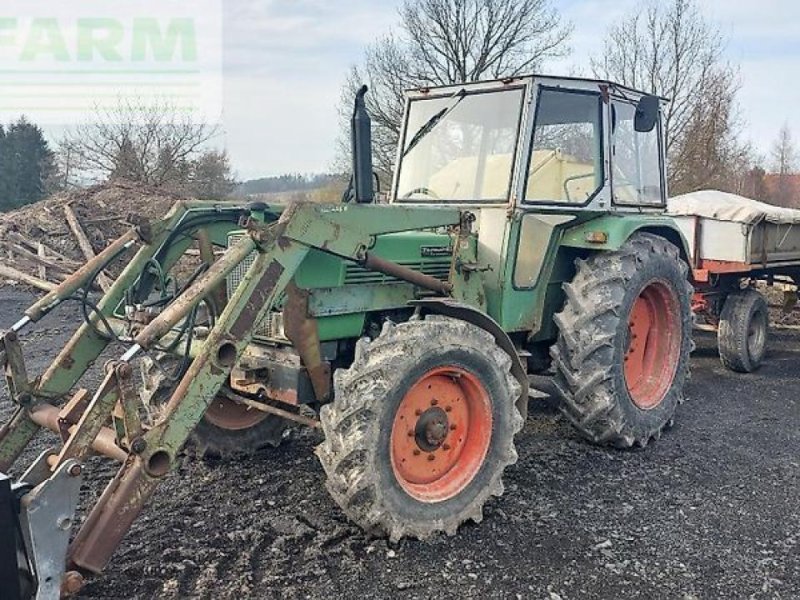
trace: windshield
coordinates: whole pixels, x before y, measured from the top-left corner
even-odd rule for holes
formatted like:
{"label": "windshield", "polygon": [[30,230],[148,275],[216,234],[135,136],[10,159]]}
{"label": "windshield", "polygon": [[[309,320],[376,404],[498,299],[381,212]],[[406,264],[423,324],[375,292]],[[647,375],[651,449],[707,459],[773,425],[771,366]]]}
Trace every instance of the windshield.
{"label": "windshield", "polygon": [[495,92],[464,94],[411,101],[398,178],[397,199],[411,201],[504,201],[508,199],[524,89],[517,88]]}

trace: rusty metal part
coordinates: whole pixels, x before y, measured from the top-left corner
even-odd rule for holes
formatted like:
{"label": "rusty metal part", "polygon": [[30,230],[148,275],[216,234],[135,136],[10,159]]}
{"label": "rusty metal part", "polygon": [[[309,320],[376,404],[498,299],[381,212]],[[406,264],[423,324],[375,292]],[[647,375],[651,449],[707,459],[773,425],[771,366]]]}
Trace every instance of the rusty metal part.
{"label": "rusty metal part", "polygon": [[298,352],[311,380],[317,401],[325,401],[331,394],[331,374],[330,365],[327,361],[323,361],[316,319],[309,317],[309,292],[296,286],[293,280],[286,288],[286,301],[283,308],[284,332]]}
{"label": "rusty metal part", "polygon": [[129,447],[131,441],[140,437],[143,433],[143,428],[141,418],[139,413],[140,399],[132,378],[130,365],[123,363],[117,369],[127,368],[127,374],[123,377],[117,377],[118,391],[119,396],[117,404],[117,407],[121,409],[124,434],[124,444]]}
{"label": "rusty metal part", "polygon": [[132,455],[127,459],[114,478],[104,491],[74,539],[68,552],[68,566],[95,573],[100,573],[140,512],[155,490],[160,480],[149,475],[146,471],[142,457]]}
{"label": "rusty metal part", "polygon": [[77,594],[82,589],[85,584],[84,577],[77,571],[68,571],[63,578],[61,588],[61,594],[62,598],[73,596]]}
{"label": "rusty metal part", "polygon": [[77,271],[61,283],[52,291],[26,310],[24,314],[34,322],[40,319],[55,306],[81,288],[93,275],[99,269],[125,247],[130,247],[139,237],[137,230],[133,228],[114,241],[95,257],[87,262]]}
{"label": "rusty metal part", "polygon": [[[101,427],[91,446],[97,453],[113,459],[122,463],[126,458],[128,454],[116,444],[116,437],[114,431],[106,427]],[[56,433],[60,432],[59,424],[60,412],[58,408],[48,403],[40,403],[32,407],[29,413],[30,419],[39,426],[50,430]],[[78,426],[71,426],[70,432],[74,431]]]}
{"label": "rusty metal part", "polygon": [[91,398],[87,389],[80,388],[72,397],[60,410],[58,422],[59,426],[59,432],[62,438],[62,442],[66,442],[69,437],[69,428],[77,424],[81,416],[86,409]]}
{"label": "rusty metal part", "polygon": [[267,404],[246,398],[230,392],[226,390],[220,392],[234,401],[245,405],[256,410],[266,413],[271,414],[314,428],[321,428],[319,420],[302,415]]}
{"label": "rusty metal part", "polygon": [[98,435],[104,424],[109,420],[114,406],[120,397],[119,382],[131,378],[132,368],[126,363],[116,363],[109,365],[106,376],[84,411],[75,427],[70,427],[70,436],[60,451],[57,464],[61,464],[66,460],[72,458],[82,460],[89,454],[92,442]]}
{"label": "rusty metal part", "polygon": [[408,282],[419,287],[425,288],[443,295],[449,295],[453,288],[451,283],[441,281],[433,277],[398,264],[381,258],[372,254],[367,253],[361,263],[364,267]]}
{"label": "rusty metal part", "polygon": [[16,331],[7,331],[0,342],[4,353],[4,372],[6,382],[12,401],[23,405],[29,397],[30,391],[30,385],[22,351]]}
{"label": "rusty metal part", "polygon": [[146,349],[159,340],[188,315],[191,310],[208,294],[208,290],[216,287],[224,283],[225,279],[235,267],[245,259],[256,247],[255,241],[249,236],[243,236],[234,245],[230,246],[223,256],[216,262],[201,276],[180,296],[176,299],[155,319],[144,328],[136,337],[136,345]]}

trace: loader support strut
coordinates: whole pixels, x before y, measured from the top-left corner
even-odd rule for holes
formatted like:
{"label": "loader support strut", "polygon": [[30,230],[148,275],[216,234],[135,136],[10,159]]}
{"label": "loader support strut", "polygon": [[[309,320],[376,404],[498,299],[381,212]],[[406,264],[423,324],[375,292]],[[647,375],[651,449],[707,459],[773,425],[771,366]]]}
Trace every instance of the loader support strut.
{"label": "loader support strut", "polygon": [[[130,456],[94,507],[72,543],[68,555],[69,564],[97,574],[102,570],[140,512],[153,494],[159,482],[171,469],[180,450],[229,375],[238,358],[253,336],[252,323],[257,322],[272,308],[280,293],[284,290],[308,251],[307,247],[284,238],[267,244],[258,255],[220,317],[215,327],[175,390],[166,407],[163,419],[141,438],[146,442],[142,454]],[[209,280],[206,285],[213,286],[216,282]]]}

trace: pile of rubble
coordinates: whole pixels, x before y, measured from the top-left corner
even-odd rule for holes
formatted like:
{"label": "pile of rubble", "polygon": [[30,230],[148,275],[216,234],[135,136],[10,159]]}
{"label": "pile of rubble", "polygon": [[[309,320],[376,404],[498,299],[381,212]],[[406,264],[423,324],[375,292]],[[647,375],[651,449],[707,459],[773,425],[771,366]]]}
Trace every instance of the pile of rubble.
{"label": "pile of rubble", "polygon": [[[57,194],[41,201],[0,215],[0,285],[11,282],[25,284],[44,290],[51,289],[130,227],[127,221],[130,214],[149,220],[161,218],[181,196],[165,191],[123,181],[117,181],[71,192]],[[108,287],[113,276],[117,273],[113,272],[98,276],[98,282],[103,289]]]}

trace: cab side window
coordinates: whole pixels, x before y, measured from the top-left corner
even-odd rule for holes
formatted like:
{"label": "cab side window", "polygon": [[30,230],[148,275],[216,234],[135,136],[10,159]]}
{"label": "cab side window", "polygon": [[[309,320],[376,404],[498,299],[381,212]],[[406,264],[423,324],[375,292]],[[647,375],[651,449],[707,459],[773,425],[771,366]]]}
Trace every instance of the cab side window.
{"label": "cab side window", "polygon": [[623,101],[614,101],[612,105],[612,150],[611,165],[614,203],[626,205],[662,205],[664,201],[662,175],[660,163],[660,127],[656,126],[651,132],[636,132],[634,128],[636,105]]}
{"label": "cab side window", "polygon": [[585,204],[602,188],[604,179],[603,169],[602,102],[599,94],[543,88],[539,95],[533,137],[532,151],[528,168],[525,202]]}

